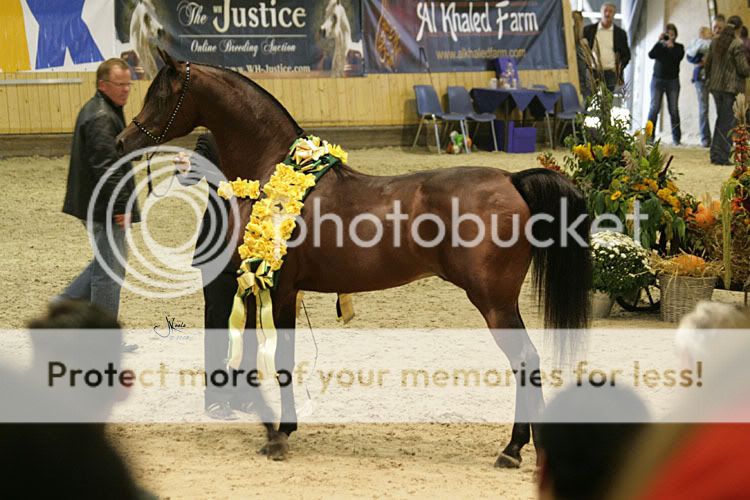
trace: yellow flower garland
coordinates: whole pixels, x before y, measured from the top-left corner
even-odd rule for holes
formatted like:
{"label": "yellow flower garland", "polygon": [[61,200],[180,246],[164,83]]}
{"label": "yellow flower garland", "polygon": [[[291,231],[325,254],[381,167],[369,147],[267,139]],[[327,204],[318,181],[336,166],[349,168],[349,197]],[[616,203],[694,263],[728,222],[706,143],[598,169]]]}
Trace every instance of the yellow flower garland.
{"label": "yellow flower garland", "polygon": [[[261,191],[266,196],[260,200],[259,182],[240,179],[220,183],[216,193],[227,200],[233,196],[255,199],[249,222],[246,226],[243,241],[238,250],[243,262],[239,269],[238,286],[229,323],[230,338],[229,367],[239,369],[242,359],[243,344],[242,335],[246,319],[244,301],[245,295],[251,292],[256,296],[256,334],[258,338],[258,370],[263,374],[276,374],[275,364],[276,334],[273,318],[271,294],[277,272],[281,269],[287,250],[286,244],[296,227],[295,217],[300,215],[304,205],[303,200],[308,190],[315,185],[317,178],[338,161],[346,163],[348,155],[340,146],[330,144],[313,136],[297,139],[290,149],[286,162],[277,164],[274,173]],[[350,298],[346,312],[341,315],[352,317]],[[348,298],[340,295],[339,299],[343,305]]]}

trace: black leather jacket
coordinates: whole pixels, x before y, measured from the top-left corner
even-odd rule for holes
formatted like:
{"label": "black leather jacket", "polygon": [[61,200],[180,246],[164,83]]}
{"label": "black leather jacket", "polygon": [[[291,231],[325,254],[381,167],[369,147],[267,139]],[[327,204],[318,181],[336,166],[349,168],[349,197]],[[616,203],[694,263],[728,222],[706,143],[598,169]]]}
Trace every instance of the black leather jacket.
{"label": "black leather jacket", "polygon": [[[100,179],[119,158],[115,145],[115,138],[125,127],[122,108],[115,105],[102,92],[98,92],[84,106],[79,113],[76,121],[70,157],[70,165],[63,211],[85,221],[94,189]],[[105,222],[107,206],[119,181],[133,168],[129,161],[121,165],[108,177],[94,203],[93,218],[94,222]],[[130,212],[132,222],[140,222],[140,215],[137,200],[133,200],[133,206],[128,210],[127,206],[135,189],[135,180],[132,176],[119,191],[114,202],[113,215]]]}

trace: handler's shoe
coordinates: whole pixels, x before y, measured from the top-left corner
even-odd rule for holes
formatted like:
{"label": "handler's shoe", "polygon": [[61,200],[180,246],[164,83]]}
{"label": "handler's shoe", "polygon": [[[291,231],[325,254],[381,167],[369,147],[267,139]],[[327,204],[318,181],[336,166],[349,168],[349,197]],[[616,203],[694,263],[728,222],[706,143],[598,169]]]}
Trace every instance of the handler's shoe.
{"label": "handler's shoe", "polygon": [[212,419],[229,421],[232,420],[237,420],[238,416],[234,412],[230,406],[229,401],[219,403],[213,403],[207,406],[205,410],[206,415]]}

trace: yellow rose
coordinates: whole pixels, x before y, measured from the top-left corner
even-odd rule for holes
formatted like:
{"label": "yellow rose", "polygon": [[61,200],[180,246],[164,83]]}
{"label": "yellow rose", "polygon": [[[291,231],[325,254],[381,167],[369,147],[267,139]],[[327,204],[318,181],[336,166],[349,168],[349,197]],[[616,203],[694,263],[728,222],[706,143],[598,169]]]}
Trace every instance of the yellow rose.
{"label": "yellow rose", "polygon": [[654,129],[654,125],[652,121],[648,120],[646,125],[645,128],[645,132],[647,137],[651,137],[653,135]]}
{"label": "yellow rose", "polygon": [[592,161],[593,157],[590,144],[585,145],[578,145],[573,148],[573,152],[576,157],[581,161]]}
{"label": "yellow rose", "polygon": [[622,196],[622,192],[618,190],[611,194],[610,198],[613,202],[614,201],[618,199]]}
{"label": "yellow rose", "polygon": [[608,143],[604,145],[603,149],[603,153],[604,157],[608,157],[613,155],[616,154],[617,150],[616,146]]}
{"label": "yellow rose", "polygon": [[234,195],[232,184],[228,182],[220,181],[217,190],[217,194],[222,198],[227,200],[231,199]]}
{"label": "yellow rose", "polygon": [[303,207],[303,203],[295,199],[290,201],[286,205],[285,203],[284,209],[285,213],[293,215],[300,215]]}
{"label": "yellow rose", "polygon": [[335,145],[331,144],[329,147],[329,154],[339,159],[342,163],[346,164],[348,160],[348,153],[344,150],[339,145]]}
{"label": "yellow rose", "polygon": [[243,244],[238,247],[238,252],[242,260],[243,260],[247,259],[251,257],[251,253],[249,248],[247,245]]}
{"label": "yellow rose", "polygon": [[289,239],[296,226],[296,222],[294,218],[287,218],[281,222],[280,227],[281,236],[284,241]]}
{"label": "yellow rose", "polygon": [[327,148],[320,145],[320,140],[316,137],[312,138],[312,140],[304,139],[298,140],[292,158],[295,163],[301,166],[309,162],[318,160],[322,156],[326,154]]}
{"label": "yellow rose", "polygon": [[670,190],[666,188],[662,188],[657,191],[657,197],[665,201],[669,201],[668,200],[671,195],[671,191]]}

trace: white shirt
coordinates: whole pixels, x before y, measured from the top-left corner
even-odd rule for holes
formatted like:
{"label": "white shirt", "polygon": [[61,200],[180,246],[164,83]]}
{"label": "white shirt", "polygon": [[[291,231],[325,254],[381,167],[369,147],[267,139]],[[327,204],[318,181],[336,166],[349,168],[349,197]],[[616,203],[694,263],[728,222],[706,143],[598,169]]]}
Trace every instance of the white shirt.
{"label": "white shirt", "polygon": [[616,60],[614,50],[614,23],[608,28],[603,28],[601,24],[599,24],[596,36],[596,42],[598,46],[599,61],[603,70],[615,70],[616,66]]}

